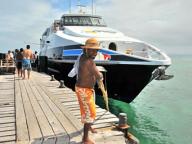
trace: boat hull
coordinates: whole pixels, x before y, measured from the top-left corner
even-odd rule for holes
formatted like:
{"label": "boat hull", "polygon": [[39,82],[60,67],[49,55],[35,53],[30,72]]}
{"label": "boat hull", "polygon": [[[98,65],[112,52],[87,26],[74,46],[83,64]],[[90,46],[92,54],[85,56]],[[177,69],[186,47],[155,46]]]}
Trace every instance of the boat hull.
{"label": "boat hull", "polygon": [[[102,66],[108,71],[103,73],[104,77],[104,82],[108,92],[109,97],[129,103],[133,101],[136,97],[149,82],[151,81],[152,73],[157,67],[158,69],[158,65],[144,65],[114,64],[107,64],[109,65],[103,64],[96,64]],[[48,60],[47,66],[48,70],[49,73],[55,75],[57,79],[62,80],[60,79],[64,80],[65,85],[70,88],[74,90],[76,79],[75,77],[71,78],[67,76],[69,72],[73,67],[73,63],[69,63],[64,61],[65,60],[58,61],[60,60],[53,61],[55,60]],[[96,89],[96,93],[97,95],[101,95],[101,91],[99,90],[97,86],[94,88]]]}

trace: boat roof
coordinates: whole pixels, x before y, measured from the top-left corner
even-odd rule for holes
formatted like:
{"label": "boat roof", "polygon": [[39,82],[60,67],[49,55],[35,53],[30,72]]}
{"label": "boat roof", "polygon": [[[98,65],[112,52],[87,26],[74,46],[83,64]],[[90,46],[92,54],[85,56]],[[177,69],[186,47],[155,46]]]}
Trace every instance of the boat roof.
{"label": "boat roof", "polygon": [[79,17],[83,16],[87,17],[85,16],[90,17],[97,17],[101,18],[102,17],[98,15],[84,14],[64,14],[63,13],[62,18],[64,17],[71,16],[78,16],[76,17],[80,16]]}

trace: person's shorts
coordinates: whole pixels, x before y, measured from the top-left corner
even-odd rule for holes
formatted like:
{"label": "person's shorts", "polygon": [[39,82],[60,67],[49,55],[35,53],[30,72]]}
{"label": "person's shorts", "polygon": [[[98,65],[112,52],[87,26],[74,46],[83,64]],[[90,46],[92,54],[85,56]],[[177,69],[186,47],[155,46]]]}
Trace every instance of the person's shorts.
{"label": "person's shorts", "polygon": [[22,62],[22,70],[31,70],[32,68],[31,67],[31,63],[29,59],[23,59]]}
{"label": "person's shorts", "polygon": [[85,88],[77,87],[76,85],[75,90],[76,94],[78,98],[79,104],[80,105],[81,119],[82,123],[93,123],[94,120],[96,116],[96,110],[95,106],[94,93],[95,95],[94,89]]}
{"label": "person's shorts", "polygon": [[20,61],[16,63],[17,70],[18,69],[22,69],[22,62]]}

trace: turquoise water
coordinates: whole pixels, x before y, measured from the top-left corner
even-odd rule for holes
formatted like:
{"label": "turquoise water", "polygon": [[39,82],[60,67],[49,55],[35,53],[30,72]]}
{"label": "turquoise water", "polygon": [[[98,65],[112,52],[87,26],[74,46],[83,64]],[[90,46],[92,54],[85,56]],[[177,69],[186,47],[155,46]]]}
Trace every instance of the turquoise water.
{"label": "turquoise water", "polygon": [[152,81],[140,94],[133,102],[129,104],[122,102],[116,100],[110,99],[110,109],[113,113],[117,115],[121,112],[127,113],[128,117],[128,123],[132,127],[128,130],[140,140],[140,144],[192,144],[192,127],[191,129],[192,121],[192,56],[173,56],[172,59],[172,65],[168,68],[167,73],[175,75],[173,79],[165,81]]}

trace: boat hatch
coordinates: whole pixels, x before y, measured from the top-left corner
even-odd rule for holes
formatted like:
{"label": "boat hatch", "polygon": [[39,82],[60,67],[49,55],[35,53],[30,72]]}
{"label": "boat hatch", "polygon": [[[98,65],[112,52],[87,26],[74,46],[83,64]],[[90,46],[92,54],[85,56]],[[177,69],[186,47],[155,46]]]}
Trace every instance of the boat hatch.
{"label": "boat hatch", "polygon": [[109,49],[112,50],[116,51],[117,49],[116,44],[112,42],[112,43],[109,44]]}

